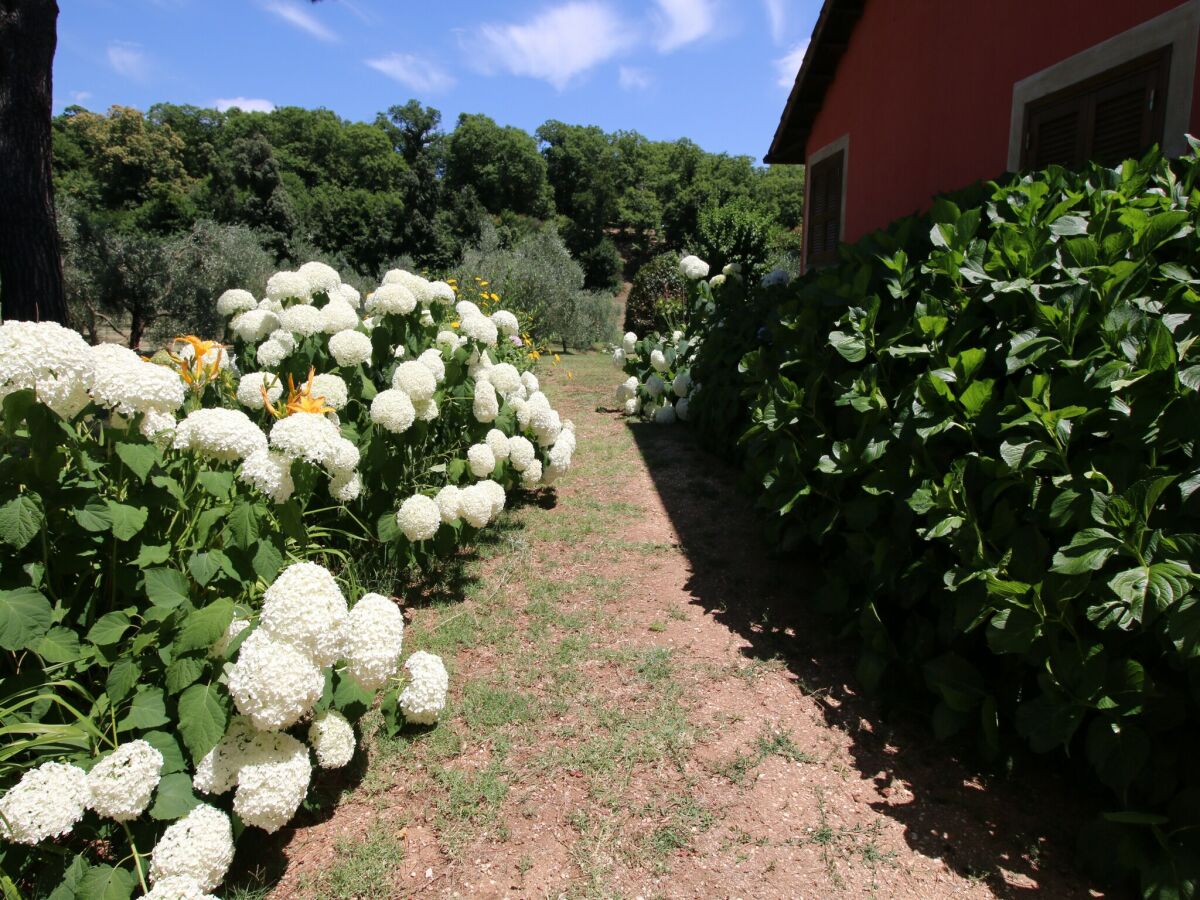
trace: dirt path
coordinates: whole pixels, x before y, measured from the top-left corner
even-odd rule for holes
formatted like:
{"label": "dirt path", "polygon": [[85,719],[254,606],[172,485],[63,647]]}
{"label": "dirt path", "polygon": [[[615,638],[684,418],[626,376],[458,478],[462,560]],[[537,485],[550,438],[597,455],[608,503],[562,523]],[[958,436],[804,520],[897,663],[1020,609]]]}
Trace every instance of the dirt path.
{"label": "dirt path", "polygon": [[438,728],[392,739],[377,734],[370,754],[329,815],[314,814],[286,840],[287,866],[274,897],[944,897],[1089,896],[1070,860],[1073,824],[1055,784],[990,784],[974,778],[923,731],[890,726],[853,688],[852,658],[797,606],[810,579],[804,561],[768,561],[745,499],[733,489],[734,474],[696,449],[685,429],[635,425],[598,409],[618,379],[606,357],[572,357],[545,378],[553,400],[579,427],[577,465],[550,503],[518,509],[484,547],[450,600],[410,605],[408,647],[436,649],[452,666],[452,707]]}

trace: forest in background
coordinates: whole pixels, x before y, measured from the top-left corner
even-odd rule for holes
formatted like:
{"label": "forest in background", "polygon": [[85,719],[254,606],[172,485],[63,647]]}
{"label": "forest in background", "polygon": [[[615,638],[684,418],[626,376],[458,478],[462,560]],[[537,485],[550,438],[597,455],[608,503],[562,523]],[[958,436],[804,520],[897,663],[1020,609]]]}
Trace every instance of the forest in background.
{"label": "forest in background", "polygon": [[[146,111],[114,106],[106,115],[71,106],[53,121],[54,177],[68,297],[76,325],[92,336],[115,331],[133,345],[164,328],[211,326],[211,298],[232,285],[259,289],[272,270],[315,258],[331,263],[350,281],[370,290],[387,269],[399,264],[439,275],[459,270],[466,253],[476,269],[496,269],[496,253],[508,260],[537,258],[566,295],[608,295],[652,255],[752,235],[753,254],[785,261],[797,249],[803,202],[803,171],[796,167],[758,168],[750,157],[708,153],[690,140],[652,141],[639,134],[547,121],[532,134],[479,114],[463,114],[448,132],[438,110],[413,100],[380,113],[372,123],[346,121],[329,110],[283,107],[268,113],[157,104]],[[541,303],[547,333],[585,343],[594,329],[563,309]]]}

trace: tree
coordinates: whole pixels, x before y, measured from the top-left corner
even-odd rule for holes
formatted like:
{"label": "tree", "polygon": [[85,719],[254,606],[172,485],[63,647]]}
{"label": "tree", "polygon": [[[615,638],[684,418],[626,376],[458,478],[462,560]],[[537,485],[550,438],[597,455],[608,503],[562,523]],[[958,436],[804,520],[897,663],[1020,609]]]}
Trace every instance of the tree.
{"label": "tree", "polygon": [[51,158],[52,63],[57,41],[56,24],[59,9],[55,0],[0,0],[0,311],[5,319],[67,322],[67,313],[54,207]]}
{"label": "tree", "polygon": [[448,139],[445,180],[448,188],[455,191],[471,186],[485,208],[495,216],[506,210],[538,218],[545,218],[553,213],[553,199],[547,179],[547,166],[533,137],[519,128],[500,126],[487,115],[465,113],[459,116],[457,127]]}

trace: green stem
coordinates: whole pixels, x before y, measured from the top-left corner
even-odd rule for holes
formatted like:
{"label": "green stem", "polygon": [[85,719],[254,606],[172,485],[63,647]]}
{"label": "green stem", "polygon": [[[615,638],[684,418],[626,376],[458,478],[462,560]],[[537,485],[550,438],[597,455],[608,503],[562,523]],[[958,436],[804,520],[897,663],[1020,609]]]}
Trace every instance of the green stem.
{"label": "green stem", "polygon": [[127,823],[121,822],[122,826],[128,839],[134,861],[134,867],[138,877],[138,880],[144,894],[149,894],[149,889],[142,870],[141,857],[137,848],[131,831]]}

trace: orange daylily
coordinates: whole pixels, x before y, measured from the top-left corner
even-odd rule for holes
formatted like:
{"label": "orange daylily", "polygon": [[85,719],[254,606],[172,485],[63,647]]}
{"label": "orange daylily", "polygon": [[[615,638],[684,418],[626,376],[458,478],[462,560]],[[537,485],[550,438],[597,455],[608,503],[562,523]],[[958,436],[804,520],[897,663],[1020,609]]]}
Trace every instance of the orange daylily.
{"label": "orange daylily", "polygon": [[190,345],[194,355],[189,359],[168,349],[167,354],[176,366],[182,380],[188,385],[194,387],[201,387],[218,376],[220,371],[221,356],[218,352],[211,362],[205,364],[204,359],[213,350],[224,351],[226,346],[215,340],[205,340],[193,335],[176,337],[172,342],[172,347],[181,344]]}
{"label": "orange daylily", "polygon": [[334,411],[332,407],[327,406],[322,396],[314,396],[312,392],[315,369],[310,366],[307,381],[297,388],[291,375],[288,376],[288,399],[282,408],[278,409],[270,403],[265,384],[261,390],[265,407],[275,418],[279,418],[296,413],[311,413],[321,415]]}

